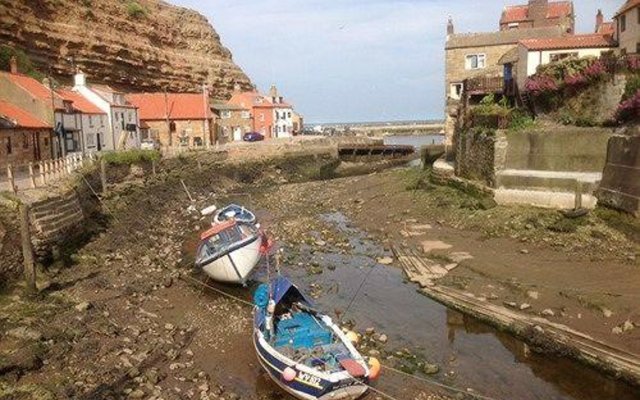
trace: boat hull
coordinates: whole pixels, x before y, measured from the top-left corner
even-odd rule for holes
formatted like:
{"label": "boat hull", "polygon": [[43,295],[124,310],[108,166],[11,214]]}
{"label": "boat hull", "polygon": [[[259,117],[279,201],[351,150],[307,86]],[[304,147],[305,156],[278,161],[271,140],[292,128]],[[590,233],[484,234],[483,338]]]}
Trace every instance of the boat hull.
{"label": "boat hull", "polygon": [[[366,393],[369,387],[351,378],[344,379],[333,381],[324,379],[307,371],[301,371],[296,364],[285,358],[271,353],[259,330],[254,330],[253,340],[259,362],[272,380],[284,390],[297,398],[305,400],[354,400],[359,398]],[[293,368],[296,372],[296,379],[290,382],[285,381],[282,377],[283,371],[287,368]]]}
{"label": "boat hull", "polygon": [[244,284],[251,273],[258,264],[261,258],[260,245],[261,245],[260,236],[256,236],[234,250],[218,258],[203,265],[202,269],[208,276],[217,281],[227,283]]}

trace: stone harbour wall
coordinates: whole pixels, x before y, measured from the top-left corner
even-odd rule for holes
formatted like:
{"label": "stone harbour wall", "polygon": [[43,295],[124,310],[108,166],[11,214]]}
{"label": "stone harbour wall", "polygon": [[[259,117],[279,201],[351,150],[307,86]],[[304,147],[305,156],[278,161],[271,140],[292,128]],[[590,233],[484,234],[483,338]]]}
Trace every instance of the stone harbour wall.
{"label": "stone harbour wall", "polygon": [[609,139],[606,163],[604,169],[603,178],[599,188],[596,194],[600,203],[633,214],[635,217],[640,218],[640,136],[615,136]]}
{"label": "stone harbour wall", "polygon": [[497,171],[504,168],[505,153],[507,146],[505,135],[500,131],[493,131],[473,130],[474,129],[458,134],[456,138],[456,175],[468,179],[479,181],[490,187],[495,187]]}

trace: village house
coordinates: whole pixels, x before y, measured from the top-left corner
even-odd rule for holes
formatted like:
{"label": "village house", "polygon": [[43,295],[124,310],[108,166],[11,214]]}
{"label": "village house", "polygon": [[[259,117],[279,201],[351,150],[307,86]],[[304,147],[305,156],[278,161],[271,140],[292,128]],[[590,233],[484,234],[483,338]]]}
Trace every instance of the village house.
{"label": "village house", "polygon": [[64,154],[74,153],[76,152],[84,154],[97,152],[102,150],[107,131],[108,121],[108,115],[101,110],[78,93],[70,90],[57,90],[57,94],[63,98],[63,108],[55,111],[55,123],[56,131],[62,133]]}
{"label": "village house", "polygon": [[73,91],[78,93],[95,106],[107,115],[107,130],[104,138],[100,137],[100,145],[103,150],[122,150],[134,148],[139,148],[140,144],[139,125],[138,111],[136,107],[126,101],[124,93],[115,90],[107,86],[101,85],[87,85],[85,73],[79,72],[74,76],[74,84]]}
{"label": "village house", "polygon": [[293,134],[297,135],[302,133],[304,129],[304,117],[300,114],[294,111],[293,114],[292,118]]}
{"label": "village house", "polygon": [[291,137],[293,134],[293,107],[279,94],[277,89],[274,84],[271,88],[267,97],[255,90],[246,92],[242,92],[236,91],[227,104],[250,110],[251,126],[252,131],[260,133],[267,138],[280,138]]}
{"label": "village house", "polygon": [[283,97],[280,95],[276,86],[272,85],[269,92],[269,100],[273,106],[274,131],[272,133],[273,137],[279,138],[286,137],[291,137],[293,134],[293,109],[291,105],[285,102]]}
{"label": "village house", "polygon": [[215,116],[215,129],[217,140],[222,143],[233,141],[242,141],[243,135],[252,131],[252,121],[251,112],[249,108],[231,104],[221,103],[217,103],[210,106]]}
{"label": "village house", "polygon": [[529,0],[527,5],[512,5],[505,7],[500,20],[500,30],[523,29],[556,26],[561,26],[566,32],[571,33],[575,31],[575,24],[574,7],[572,1]]}
{"label": "village house", "polygon": [[536,28],[524,28],[484,33],[455,34],[453,23],[450,19],[448,26],[445,53],[446,116],[445,123],[445,144],[451,146],[456,121],[459,102],[464,91],[470,96],[472,101],[478,101],[487,94],[494,93],[500,94],[513,90],[515,78],[514,64],[517,59],[518,45],[521,40],[533,38],[556,38],[568,35],[563,27],[559,26]]}
{"label": "village house", "polygon": [[616,31],[616,27],[615,22],[611,21],[604,21],[604,16],[601,9],[598,10],[596,17],[596,24],[594,33],[611,36],[615,38]]}
{"label": "village house", "polygon": [[208,95],[201,93],[139,93],[126,95],[126,99],[132,104],[138,108],[143,140],[151,139],[158,141],[162,147],[199,147],[208,146],[215,141],[212,137],[213,119],[209,103]]}
{"label": "village house", "polygon": [[532,39],[526,39],[519,42],[518,48],[517,69],[516,77],[519,89],[523,89],[527,78],[536,73],[538,66],[547,64],[569,58],[595,57],[599,57],[604,53],[612,53],[617,46],[611,35],[593,34],[587,34],[585,35],[572,35],[563,37],[542,39],[538,38]]}
{"label": "village house", "polygon": [[[48,80],[43,83],[29,76],[21,74],[18,70],[17,61],[14,56],[10,61],[10,71],[6,72],[0,71],[0,99],[9,103],[24,111],[38,120],[46,122],[49,126],[53,127],[54,113],[54,109],[61,109],[63,106],[63,100],[53,89]],[[57,137],[53,135],[53,141],[50,145],[53,152],[52,156],[56,158],[63,154],[62,141]]]}
{"label": "village house", "polygon": [[0,168],[6,168],[7,164],[21,165],[29,163],[53,158],[54,153],[53,148],[53,132],[51,124],[21,108],[4,100],[0,100]]}
{"label": "village house", "polygon": [[640,54],[640,0],[627,0],[625,4],[621,7],[614,17],[616,29],[615,35],[615,39],[618,43],[619,47],[619,51],[622,55],[631,54]]}

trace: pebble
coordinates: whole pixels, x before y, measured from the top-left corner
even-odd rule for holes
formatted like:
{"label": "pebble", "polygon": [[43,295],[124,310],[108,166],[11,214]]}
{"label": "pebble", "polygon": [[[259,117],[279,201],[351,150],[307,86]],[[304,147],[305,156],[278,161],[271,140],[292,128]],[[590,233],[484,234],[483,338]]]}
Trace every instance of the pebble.
{"label": "pebble", "polygon": [[384,344],[385,343],[388,341],[388,336],[385,334],[381,334],[378,339],[379,342]]}
{"label": "pebble", "polygon": [[614,313],[610,310],[606,308],[602,308],[601,310],[605,318],[610,318],[613,314]]}
{"label": "pebble", "polygon": [[128,397],[134,399],[140,399],[144,397],[145,395],[144,391],[140,390],[141,389],[136,389],[130,393]]}
{"label": "pebble", "polygon": [[548,316],[546,317],[555,316],[555,314],[553,310],[549,309],[544,309],[541,313],[542,316]]}
{"label": "pebble", "polygon": [[84,302],[77,304],[75,307],[76,310],[80,312],[84,312],[91,308],[92,306],[90,302]]}
{"label": "pebble", "polygon": [[539,292],[535,291],[527,291],[527,296],[532,299],[537,300],[539,297]]}
{"label": "pebble", "polygon": [[171,331],[172,330],[175,328],[173,324],[169,323],[166,323],[164,326],[165,330]]}
{"label": "pebble", "polygon": [[390,265],[393,263],[393,259],[392,258],[387,256],[388,257],[381,257],[377,259],[377,261],[379,264],[386,265]]}
{"label": "pebble", "polygon": [[42,333],[38,331],[31,328],[25,327],[17,327],[6,332],[7,336],[13,337],[19,339],[40,341],[43,337]]}
{"label": "pebble", "polygon": [[529,250],[527,249],[521,249],[520,252],[522,254],[529,254]]}
{"label": "pebble", "polygon": [[532,307],[531,306],[531,305],[527,303],[524,303],[519,306],[520,311],[521,310],[526,310]]}
{"label": "pebble", "polygon": [[427,362],[423,368],[423,372],[428,375],[432,375],[436,374],[440,371],[440,367],[438,365],[434,364],[428,364]]}
{"label": "pebble", "polygon": [[633,330],[635,327],[634,323],[629,320],[626,320],[622,325],[622,330],[623,332],[627,332]]}
{"label": "pebble", "polygon": [[506,301],[505,300],[504,305],[512,308],[517,308],[517,303],[515,302],[510,302]]}

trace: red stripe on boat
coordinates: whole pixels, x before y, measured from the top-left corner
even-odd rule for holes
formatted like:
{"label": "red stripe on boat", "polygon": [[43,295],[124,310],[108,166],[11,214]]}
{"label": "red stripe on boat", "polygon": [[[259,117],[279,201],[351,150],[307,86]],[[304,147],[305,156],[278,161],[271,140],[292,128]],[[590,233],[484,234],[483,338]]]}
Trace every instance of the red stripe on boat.
{"label": "red stripe on boat", "polygon": [[200,237],[201,240],[205,240],[211,237],[216,235],[225,230],[236,225],[236,223],[235,219],[230,219],[232,220],[225,221],[221,223],[218,223],[208,230],[202,233]]}

